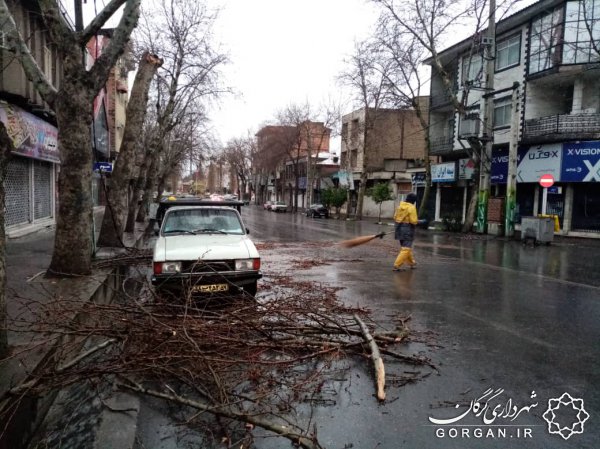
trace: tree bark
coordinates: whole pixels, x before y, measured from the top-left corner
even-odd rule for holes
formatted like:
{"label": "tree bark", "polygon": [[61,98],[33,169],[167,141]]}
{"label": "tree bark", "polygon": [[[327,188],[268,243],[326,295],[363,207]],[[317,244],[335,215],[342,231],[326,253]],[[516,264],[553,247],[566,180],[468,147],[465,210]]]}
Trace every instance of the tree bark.
{"label": "tree bark", "polygon": [[136,156],[136,145],[139,140],[146,114],[150,85],[157,70],[162,64],[162,60],[146,51],[141,58],[126,111],[126,124],[118,158],[115,164],[107,197],[107,204],[98,241],[98,246],[118,247],[123,245],[122,236],[123,238],[125,216],[129,194],[129,188],[133,175]]}
{"label": "tree bark", "polygon": [[5,194],[4,183],[6,176],[7,167],[11,153],[14,149],[13,143],[9,136],[4,123],[0,121],[0,360],[8,355],[7,322],[7,308],[5,292],[6,282],[5,255],[6,244],[5,233]]}
{"label": "tree bark", "polygon": [[[144,222],[147,216],[149,204],[152,199],[153,188],[155,184],[155,179],[157,174],[158,152],[155,148],[149,156],[150,162],[146,175],[143,198],[136,217],[136,222]],[[157,197],[157,202],[160,201],[160,196],[162,192],[158,192]]]}
{"label": "tree bark", "polygon": [[66,66],[65,73],[71,74],[63,80],[60,98],[56,103],[55,108],[59,131],[59,142],[61,165],[58,184],[59,200],[53,256],[47,274],[57,276],[86,275],[91,272],[92,242],[92,218],[93,208],[91,192],[92,168],[93,159],[90,131],[92,124],[92,102],[94,93],[84,86],[78,76],[77,69]]}

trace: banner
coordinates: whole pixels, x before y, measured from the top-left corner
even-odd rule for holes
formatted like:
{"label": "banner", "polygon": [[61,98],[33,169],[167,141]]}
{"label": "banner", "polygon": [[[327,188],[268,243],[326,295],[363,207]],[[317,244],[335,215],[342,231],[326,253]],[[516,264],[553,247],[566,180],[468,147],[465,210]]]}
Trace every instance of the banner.
{"label": "banner", "polygon": [[455,181],[456,177],[456,162],[448,162],[450,163],[434,164],[431,165],[431,172],[432,182],[450,182]]}
{"label": "banner", "polygon": [[571,142],[563,144],[563,153],[561,177],[561,181],[566,182],[600,182],[600,141],[590,141],[588,142]]}
{"label": "banner", "polygon": [[469,158],[465,158],[463,159],[459,159],[458,164],[459,162],[459,179],[469,180],[473,179],[474,169],[475,169],[475,165],[473,160]]}
{"label": "banner", "polygon": [[59,163],[60,161],[58,147],[58,132],[57,128],[34,115],[29,113],[18,107],[0,100],[0,120],[4,122],[10,137],[13,142],[15,149],[14,154],[21,155],[36,159]]}
{"label": "banner", "polygon": [[556,182],[561,181],[562,143],[553,143],[555,144],[539,145],[533,146],[520,150],[518,154],[517,182],[529,183],[538,182],[541,176],[545,174],[552,174]]}
{"label": "banner", "polygon": [[492,151],[491,172],[490,175],[491,184],[507,184],[508,169],[509,153],[509,148],[493,148]]}

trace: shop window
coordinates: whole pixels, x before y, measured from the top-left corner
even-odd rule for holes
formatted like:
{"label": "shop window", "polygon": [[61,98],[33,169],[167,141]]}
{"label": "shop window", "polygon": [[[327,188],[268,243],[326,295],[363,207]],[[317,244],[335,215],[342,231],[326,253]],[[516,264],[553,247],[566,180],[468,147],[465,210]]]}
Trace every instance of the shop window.
{"label": "shop window", "polygon": [[600,232],[600,183],[575,183],[574,187],[572,221],[572,229],[577,231]]}
{"label": "shop window", "polygon": [[521,222],[521,217],[530,216],[534,216],[534,201],[536,189],[537,184],[533,183],[524,183],[526,184],[519,183],[517,186],[516,202],[515,219],[516,224]]}

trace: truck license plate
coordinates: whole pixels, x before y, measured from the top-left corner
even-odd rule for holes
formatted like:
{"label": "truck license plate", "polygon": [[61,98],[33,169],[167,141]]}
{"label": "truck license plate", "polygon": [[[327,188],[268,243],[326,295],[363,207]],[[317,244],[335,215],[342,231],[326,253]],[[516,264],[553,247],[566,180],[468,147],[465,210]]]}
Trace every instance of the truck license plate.
{"label": "truck license plate", "polygon": [[227,284],[210,284],[208,285],[199,285],[195,286],[192,288],[192,292],[199,293],[206,293],[223,292],[228,291],[229,285]]}

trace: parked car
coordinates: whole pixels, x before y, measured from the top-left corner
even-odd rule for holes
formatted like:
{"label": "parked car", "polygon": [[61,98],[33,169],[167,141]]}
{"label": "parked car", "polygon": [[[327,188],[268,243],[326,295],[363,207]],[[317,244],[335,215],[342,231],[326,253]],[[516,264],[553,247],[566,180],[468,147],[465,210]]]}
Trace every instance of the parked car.
{"label": "parked car", "polygon": [[267,202],[263,204],[263,209],[268,210],[270,210],[273,203],[274,202],[268,201]]}
{"label": "parked car", "polygon": [[281,201],[276,201],[271,205],[270,210],[271,210],[275,212],[287,212],[287,204]]}
{"label": "parked car", "polygon": [[158,292],[178,295],[190,293],[197,295],[230,294],[244,292],[254,296],[257,290],[257,280],[263,276],[260,271],[261,261],[260,256],[255,246],[248,236],[248,231],[243,222],[240,214],[235,208],[227,206],[176,206],[168,209],[165,213],[154,249],[152,284]]}
{"label": "parked car", "polygon": [[329,211],[326,207],[321,204],[313,204],[309,206],[309,207],[306,211],[306,216],[314,218],[318,217],[323,218],[329,218]]}

